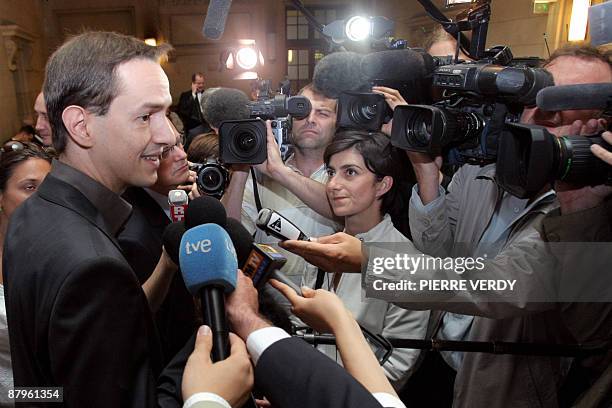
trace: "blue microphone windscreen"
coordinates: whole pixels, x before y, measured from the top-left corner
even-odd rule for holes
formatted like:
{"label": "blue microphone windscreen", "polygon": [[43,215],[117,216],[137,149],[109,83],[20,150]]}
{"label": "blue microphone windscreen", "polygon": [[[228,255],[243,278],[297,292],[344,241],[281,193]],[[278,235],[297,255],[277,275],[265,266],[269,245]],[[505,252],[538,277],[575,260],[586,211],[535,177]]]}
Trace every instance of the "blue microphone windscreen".
{"label": "blue microphone windscreen", "polygon": [[197,296],[201,288],[208,285],[212,285],[223,288],[226,293],[233,291],[236,285],[238,267],[235,249],[227,232],[217,224],[205,224],[187,230],[182,236],[179,257],[180,267],[186,287],[192,295]]}

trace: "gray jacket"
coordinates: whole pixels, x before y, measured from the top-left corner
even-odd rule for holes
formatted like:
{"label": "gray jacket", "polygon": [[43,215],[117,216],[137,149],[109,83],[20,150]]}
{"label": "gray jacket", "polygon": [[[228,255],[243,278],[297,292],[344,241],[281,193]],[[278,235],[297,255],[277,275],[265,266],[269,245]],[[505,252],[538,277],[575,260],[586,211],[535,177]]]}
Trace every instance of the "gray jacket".
{"label": "gray jacket", "polygon": [[[408,308],[428,308],[478,316],[473,321],[468,340],[547,343],[558,341],[554,336],[561,331],[559,317],[555,304],[530,303],[529,299],[545,297],[547,291],[551,290],[549,276],[542,277],[540,272],[554,270],[554,260],[542,255],[546,253],[545,244],[540,237],[537,227],[545,215],[557,206],[555,198],[550,196],[537,204],[524,216],[513,224],[510,234],[496,257],[487,260],[484,270],[466,272],[464,278],[485,279],[518,279],[513,296],[497,293],[499,301],[489,302],[491,295],[472,291],[415,291],[403,293],[401,306]],[[442,198],[444,204],[429,212],[419,212],[412,202],[410,206],[410,223],[415,246],[426,254],[441,257],[473,256],[480,240],[490,222],[502,192],[494,181],[495,165],[481,167],[465,165],[454,176],[447,195]],[[558,407],[557,394],[562,375],[561,359],[552,357],[498,355],[479,353],[466,353],[455,381],[454,407]],[[426,272],[436,279],[458,278],[453,271],[435,270]],[[366,287],[376,277],[369,266],[365,274]],[[376,254],[370,252],[369,257],[385,252],[378,249]]]}

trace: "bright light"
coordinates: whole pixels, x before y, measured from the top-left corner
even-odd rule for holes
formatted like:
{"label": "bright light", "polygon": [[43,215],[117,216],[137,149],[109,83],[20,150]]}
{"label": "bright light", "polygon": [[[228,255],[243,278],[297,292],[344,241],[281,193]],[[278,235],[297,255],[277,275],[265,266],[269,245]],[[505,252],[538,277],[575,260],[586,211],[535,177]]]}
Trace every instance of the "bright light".
{"label": "bright light", "polygon": [[150,45],[148,46],[153,46],[153,47],[157,46],[157,42],[155,38],[148,38],[144,40],[145,44]]}
{"label": "bright light", "polygon": [[361,41],[366,39],[370,35],[371,25],[369,19],[360,16],[351,17],[347,22],[345,30],[347,36],[349,40],[354,41]]}
{"label": "bright light", "polygon": [[569,29],[568,41],[583,41],[586,37],[586,31],[588,16],[588,9],[590,5],[590,0],[573,0],[572,10]]}
{"label": "bright light", "polygon": [[236,52],[236,62],[240,68],[248,70],[252,69],[256,66],[258,58],[257,52],[253,48],[249,47],[241,48]]}

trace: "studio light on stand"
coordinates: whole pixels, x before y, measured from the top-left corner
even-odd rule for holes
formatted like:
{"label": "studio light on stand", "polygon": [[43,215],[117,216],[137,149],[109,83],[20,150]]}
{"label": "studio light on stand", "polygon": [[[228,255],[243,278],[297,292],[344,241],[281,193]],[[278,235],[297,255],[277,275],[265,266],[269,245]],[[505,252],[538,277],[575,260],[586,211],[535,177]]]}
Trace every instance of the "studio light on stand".
{"label": "studio light on stand", "polygon": [[239,40],[238,46],[225,49],[221,54],[221,69],[232,71],[234,75],[233,79],[237,80],[242,79],[247,79],[249,80],[258,79],[258,75],[257,70],[264,66],[264,59],[263,55],[255,43],[255,40]]}

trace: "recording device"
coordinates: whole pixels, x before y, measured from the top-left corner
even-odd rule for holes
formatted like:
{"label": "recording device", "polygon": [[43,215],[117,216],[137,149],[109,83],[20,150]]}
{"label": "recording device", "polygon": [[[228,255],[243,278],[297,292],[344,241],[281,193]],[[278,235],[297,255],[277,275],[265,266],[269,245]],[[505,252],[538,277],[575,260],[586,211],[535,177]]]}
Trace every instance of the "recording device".
{"label": "recording device", "polygon": [[180,267],[185,284],[192,296],[201,296],[202,310],[204,323],[211,328],[213,338],[212,357],[213,361],[221,361],[229,356],[229,328],[226,316],[224,294],[232,292],[236,288],[237,272],[237,265],[236,254],[230,238],[225,230],[221,226],[214,224],[205,224],[190,229],[185,232],[181,240],[179,257]]}
{"label": "recording device", "polygon": [[174,222],[182,221],[184,219],[187,207],[188,207],[188,197],[187,193],[183,190],[171,190],[168,194],[168,201],[169,203],[171,220]]}
{"label": "recording device", "polygon": [[222,36],[231,4],[232,0],[211,0],[208,7],[203,28],[202,31],[204,36],[210,39],[218,40]]}
{"label": "recording device", "polygon": [[184,222],[172,222],[166,226],[162,235],[162,242],[163,246],[171,260],[177,265],[179,265],[179,258],[180,244],[182,237],[186,230],[185,227]]}
{"label": "recording device", "polygon": [[203,224],[212,223],[225,227],[227,222],[227,215],[225,209],[218,199],[208,196],[201,196],[191,201],[189,208],[185,216],[184,222],[186,230]]}
{"label": "recording device", "polygon": [[268,96],[267,82],[263,81],[264,90],[260,95],[260,100],[247,103],[250,119],[225,121],[221,123],[219,130],[220,160],[228,164],[240,163],[245,164],[259,164],[267,159],[267,134],[264,120],[271,120],[272,131],[281,153],[281,157],[285,160],[290,152],[289,134],[291,130],[292,118],[303,119],[309,115],[312,107],[310,101],[305,97],[300,95],[289,97],[285,94],[280,94],[270,98]]}
{"label": "recording device", "polygon": [[225,189],[229,183],[229,177],[230,175],[228,169],[221,164],[214,158],[208,158],[205,163],[193,163],[190,165],[190,169],[196,172],[196,183],[199,191],[204,194],[220,199],[223,195]]}
{"label": "recording device", "polygon": [[281,240],[303,240],[308,241],[310,240],[296,225],[274,210],[263,208],[259,213],[256,222],[257,227],[265,231],[269,235],[271,235]]}
{"label": "recording device", "polygon": [[600,109],[605,111],[612,112],[612,83],[596,83],[592,84],[583,84],[556,86],[543,89],[537,94],[536,101],[538,108],[545,111],[556,111],[580,109]]}
{"label": "recording device", "polygon": [[612,146],[601,137],[601,133],[591,137],[569,135],[557,138],[544,127],[534,125],[510,124],[500,139],[496,178],[501,187],[512,194],[520,198],[527,198],[539,192],[546,186],[557,180],[583,186],[589,185],[593,186],[603,184],[612,185],[612,167],[592,154],[589,147],[593,144],[597,144],[612,152]]}
{"label": "recording device", "polygon": [[340,128],[369,130],[374,131],[380,130],[383,124],[386,114],[388,110],[388,106],[383,96],[379,94],[372,93],[344,92],[338,97],[337,120],[337,126]]}

